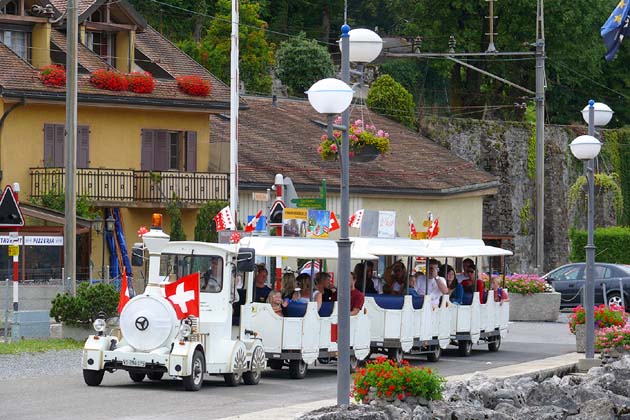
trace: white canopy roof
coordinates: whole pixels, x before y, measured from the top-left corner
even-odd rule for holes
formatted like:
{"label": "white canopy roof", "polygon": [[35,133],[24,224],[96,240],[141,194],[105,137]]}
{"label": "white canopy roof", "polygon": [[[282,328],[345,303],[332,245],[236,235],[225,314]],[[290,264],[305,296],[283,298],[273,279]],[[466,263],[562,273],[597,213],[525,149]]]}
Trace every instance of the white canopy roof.
{"label": "white canopy roof", "polygon": [[[241,239],[239,243],[240,247],[246,247],[255,248],[257,256],[278,256],[309,259],[338,259],[338,247],[335,241],[328,239],[316,239],[300,238],[278,237],[260,237],[246,237]],[[374,255],[363,251],[353,244],[351,251],[351,259],[372,260],[378,258]]]}
{"label": "white canopy roof", "polygon": [[460,258],[464,257],[485,256],[507,256],[514,254],[510,251],[486,245],[481,239],[461,238],[450,238],[426,240],[413,240],[406,238],[391,238],[393,239],[379,238],[355,237],[351,238],[356,248],[362,252],[378,255],[409,256],[436,257],[455,257]]}

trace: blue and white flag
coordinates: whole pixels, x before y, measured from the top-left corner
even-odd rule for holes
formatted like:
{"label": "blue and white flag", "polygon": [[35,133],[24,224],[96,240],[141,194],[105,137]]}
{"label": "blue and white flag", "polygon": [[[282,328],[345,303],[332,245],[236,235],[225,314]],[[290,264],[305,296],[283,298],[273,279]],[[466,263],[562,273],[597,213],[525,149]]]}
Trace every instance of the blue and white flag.
{"label": "blue and white flag", "polygon": [[630,18],[629,14],[630,4],[630,0],[620,0],[610,16],[601,28],[601,35],[607,48],[605,59],[610,62],[615,56],[624,37],[630,33]]}

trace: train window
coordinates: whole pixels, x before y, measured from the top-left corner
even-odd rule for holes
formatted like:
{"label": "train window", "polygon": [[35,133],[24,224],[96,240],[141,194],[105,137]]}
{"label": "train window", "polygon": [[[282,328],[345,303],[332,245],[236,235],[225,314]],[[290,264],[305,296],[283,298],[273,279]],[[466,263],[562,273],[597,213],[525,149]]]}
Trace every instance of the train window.
{"label": "train window", "polygon": [[161,256],[160,269],[160,275],[169,282],[173,282],[182,277],[196,272],[200,273],[200,292],[218,293],[222,290],[223,284],[223,271],[224,263],[223,258],[219,256],[198,255],[164,254]]}

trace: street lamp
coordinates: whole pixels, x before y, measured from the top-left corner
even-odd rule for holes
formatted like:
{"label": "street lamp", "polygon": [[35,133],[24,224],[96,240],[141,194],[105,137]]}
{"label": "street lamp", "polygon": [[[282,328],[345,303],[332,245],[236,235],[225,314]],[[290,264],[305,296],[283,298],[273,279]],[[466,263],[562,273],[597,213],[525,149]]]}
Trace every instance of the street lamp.
{"label": "street lamp", "polygon": [[587,107],[582,110],[583,119],[588,123],[588,135],[582,135],[573,140],[570,146],[572,154],[577,158],[583,161],[588,187],[587,233],[586,258],[586,275],[584,299],[586,332],[585,359],[582,366],[585,370],[594,365],[594,274],[595,255],[594,234],[594,160],[600,152],[602,143],[594,137],[595,125],[602,126],[607,124],[612,117],[612,110],[604,104],[598,103],[591,99]]}
{"label": "street lamp", "polygon": [[105,278],[105,267],[104,260],[105,256],[106,238],[106,232],[113,232],[115,227],[115,218],[110,214],[105,221],[105,224],[102,236],[102,261],[101,274],[103,281]]}
{"label": "street lamp", "polygon": [[103,228],[103,218],[99,215],[98,215],[94,218],[93,225],[95,230],[97,234],[102,234]]}
{"label": "street lamp", "polygon": [[368,29],[356,29],[351,31],[349,25],[345,24],[341,27],[341,81],[334,79],[324,79],[317,82],[307,91],[309,101],[315,110],[328,116],[328,135],[332,139],[333,119],[334,114],[342,113],[342,125],[333,127],[342,131],[340,158],[341,179],[340,190],[341,210],[340,214],[341,220],[340,238],[337,242],[338,246],[338,345],[337,400],[338,405],[348,405],[350,389],[350,289],[349,278],[351,270],[351,262],[349,232],[347,221],[349,217],[349,135],[348,130],[350,119],[348,108],[353,98],[353,91],[348,85],[350,77],[350,61],[361,63],[370,62],[378,56],[382,47],[382,41],[378,35]]}

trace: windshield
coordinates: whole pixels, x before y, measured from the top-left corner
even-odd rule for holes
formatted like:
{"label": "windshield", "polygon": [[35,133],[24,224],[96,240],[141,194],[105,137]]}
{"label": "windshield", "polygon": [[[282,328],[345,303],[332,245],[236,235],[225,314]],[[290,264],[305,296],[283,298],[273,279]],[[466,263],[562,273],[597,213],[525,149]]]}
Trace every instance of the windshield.
{"label": "windshield", "polygon": [[160,264],[160,276],[166,281],[170,283],[184,276],[198,272],[200,273],[200,292],[218,293],[222,290],[223,282],[223,272],[224,262],[222,257],[213,255],[192,255],[170,254],[162,254]]}

